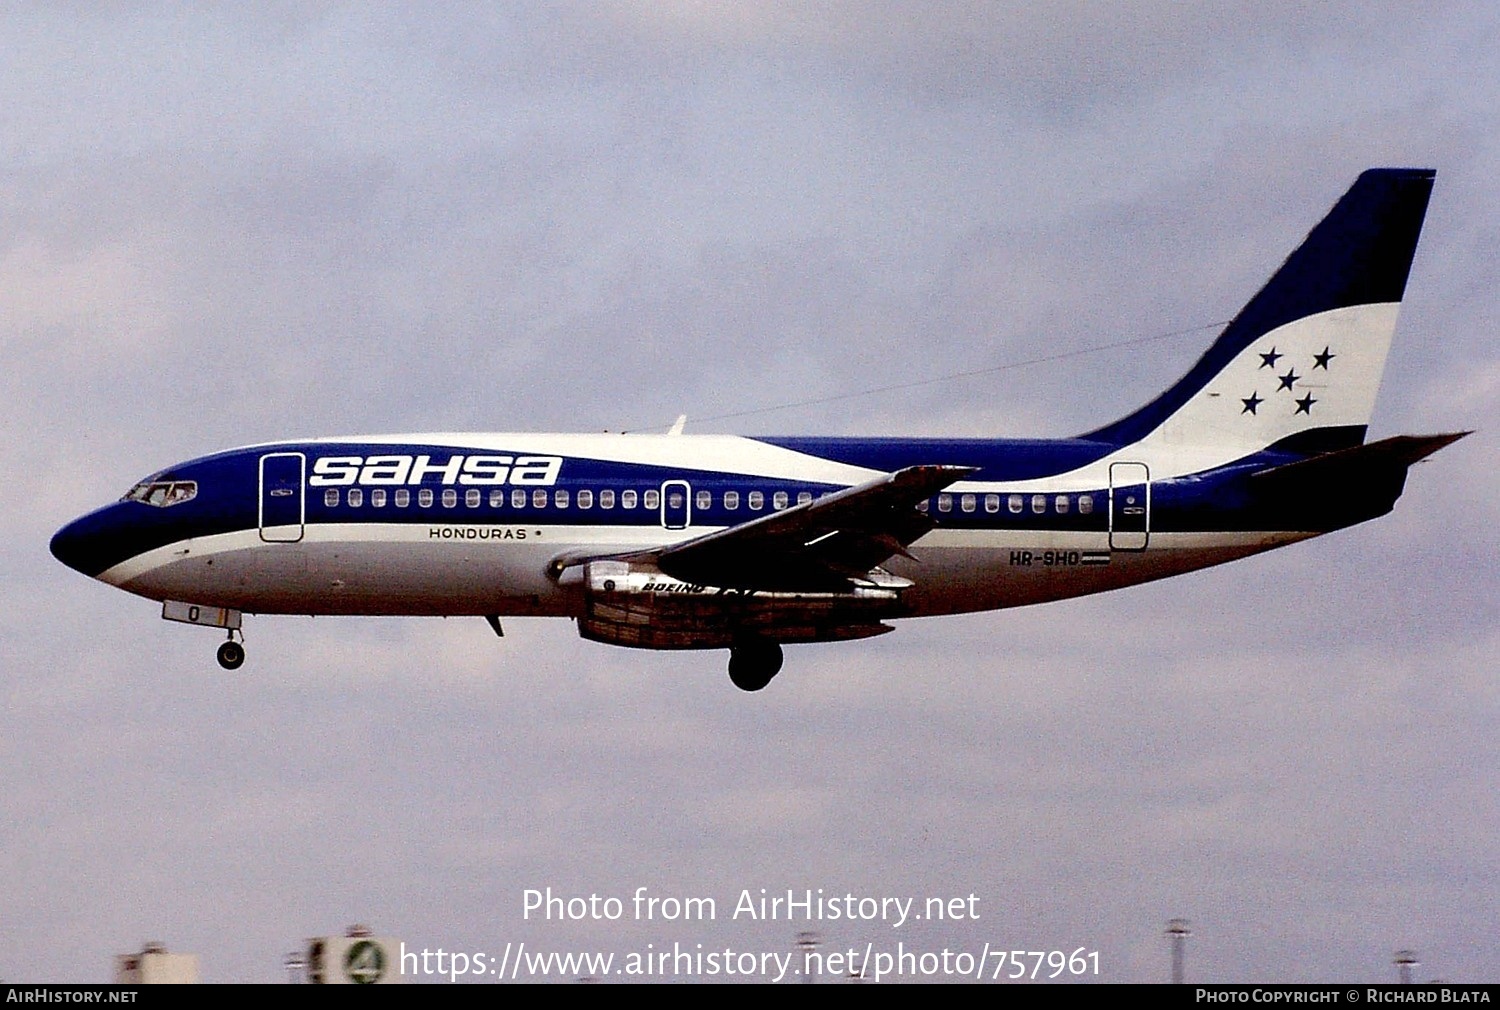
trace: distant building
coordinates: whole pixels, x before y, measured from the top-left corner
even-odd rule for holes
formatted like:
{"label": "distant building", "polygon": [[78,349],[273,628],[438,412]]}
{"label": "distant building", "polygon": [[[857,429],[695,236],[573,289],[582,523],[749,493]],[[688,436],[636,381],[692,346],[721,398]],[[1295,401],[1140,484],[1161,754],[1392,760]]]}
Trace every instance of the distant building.
{"label": "distant building", "polygon": [[152,941],[144,944],[140,952],[132,954],[117,955],[115,959],[115,984],[126,985],[167,984],[198,984],[200,980],[198,957],[191,954],[169,953],[163,943]]}
{"label": "distant building", "polygon": [[320,937],[309,940],[306,957],[306,980],[313,984],[398,984],[402,982],[399,940],[374,936],[366,926],[350,926],[343,937]]}

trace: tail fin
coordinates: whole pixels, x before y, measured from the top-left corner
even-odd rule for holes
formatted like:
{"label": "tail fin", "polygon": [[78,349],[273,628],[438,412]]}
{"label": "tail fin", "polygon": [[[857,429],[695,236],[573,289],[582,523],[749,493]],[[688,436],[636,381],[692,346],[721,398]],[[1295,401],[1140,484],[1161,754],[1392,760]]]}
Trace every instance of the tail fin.
{"label": "tail fin", "polygon": [[1151,403],[1120,420],[1081,437],[1122,446],[1142,444],[1169,451],[1191,448],[1185,455],[1230,459],[1272,446],[1305,452],[1321,452],[1363,443],[1434,180],[1434,169],[1386,169],[1366,170],[1182,379]]}

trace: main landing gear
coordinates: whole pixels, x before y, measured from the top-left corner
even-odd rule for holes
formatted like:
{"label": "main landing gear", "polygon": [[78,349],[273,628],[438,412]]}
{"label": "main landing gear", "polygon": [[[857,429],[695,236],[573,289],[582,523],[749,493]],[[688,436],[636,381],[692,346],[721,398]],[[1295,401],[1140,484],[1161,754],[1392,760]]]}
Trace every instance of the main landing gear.
{"label": "main landing gear", "polygon": [[772,680],[783,665],[783,652],[779,643],[761,639],[747,639],[731,647],[728,668],[729,676],[734,685],[744,691],[753,692],[761,690]]}
{"label": "main landing gear", "polygon": [[220,645],[217,651],[217,662],[226,670],[236,670],[243,664],[246,654],[243,644],[234,640],[234,633],[231,629],[229,639]]}

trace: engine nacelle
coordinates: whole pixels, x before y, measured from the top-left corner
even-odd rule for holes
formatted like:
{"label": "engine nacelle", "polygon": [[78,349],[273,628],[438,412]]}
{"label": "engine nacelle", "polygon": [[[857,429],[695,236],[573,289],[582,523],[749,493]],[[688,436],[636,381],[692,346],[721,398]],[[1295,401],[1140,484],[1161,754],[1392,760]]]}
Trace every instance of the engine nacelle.
{"label": "engine nacelle", "polygon": [[583,575],[584,610],[578,624],[581,637],[612,644],[655,649],[724,649],[749,637],[785,643],[846,640],[874,636],[894,630],[880,620],[901,613],[900,594],[913,583],[877,569],[858,581],[851,580],[849,592],[766,592],[699,585],[673,578],[648,563],[602,560],[586,563]]}

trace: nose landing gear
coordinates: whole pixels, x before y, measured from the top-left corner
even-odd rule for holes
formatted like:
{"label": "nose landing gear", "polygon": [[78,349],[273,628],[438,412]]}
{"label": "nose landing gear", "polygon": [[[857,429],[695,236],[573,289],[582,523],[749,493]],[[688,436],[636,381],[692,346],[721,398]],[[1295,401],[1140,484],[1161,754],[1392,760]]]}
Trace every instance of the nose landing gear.
{"label": "nose landing gear", "polygon": [[235,641],[231,630],[229,639],[220,645],[217,651],[217,660],[221,667],[227,670],[236,670],[243,664],[246,654],[243,644]]}
{"label": "nose landing gear", "polygon": [[[221,644],[217,652],[217,659],[220,666],[227,670],[236,670],[243,664],[246,655],[243,643],[242,623],[243,615],[239,610],[169,600],[163,602],[162,619],[201,626],[221,628],[227,631],[228,640]],[[235,641],[238,633],[239,641]]]}

